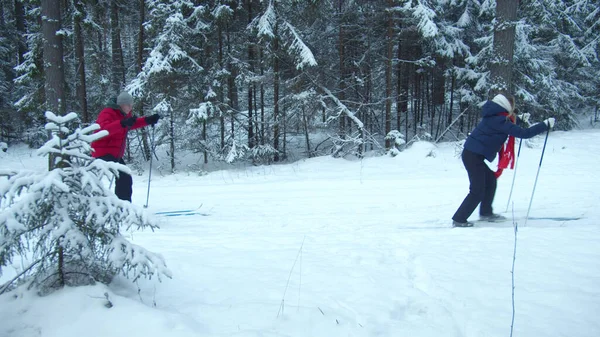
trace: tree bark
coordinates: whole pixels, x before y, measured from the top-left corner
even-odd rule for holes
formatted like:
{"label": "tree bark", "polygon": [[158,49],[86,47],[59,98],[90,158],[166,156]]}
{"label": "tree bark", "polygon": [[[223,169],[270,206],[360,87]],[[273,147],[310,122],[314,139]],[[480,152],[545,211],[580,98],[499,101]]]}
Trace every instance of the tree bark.
{"label": "tree bark", "polygon": [[[392,77],[393,41],[394,29],[393,14],[391,9],[394,5],[392,0],[388,0],[388,7],[387,40],[386,67],[385,72],[386,81],[385,98],[386,103],[385,106],[385,126],[384,135],[388,135],[391,131],[391,117],[392,95]],[[390,139],[386,138],[385,143],[386,150],[390,150],[391,144]]]}
{"label": "tree bark", "polygon": [[203,153],[204,159],[204,164],[207,164],[208,162],[208,154],[206,149],[207,131],[207,123],[205,118],[202,122],[202,138],[204,142],[204,149]]}
{"label": "tree bark", "polygon": [[[344,25],[342,8],[343,9],[343,0],[338,0],[338,13],[339,19],[338,26],[339,24],[338,41],[339,70],[340,71],[339,84],[339,92],[338,96],[339,100],[343,102],[346,99],[345,94],[346,89],[345,74],[345,51],[344,38],[345,34],[343,25]],[[346,117],[342,115],[339,120],[340,135],[345,135],[346,131]]]}
{"label": "tree bark", "polygon": [[170,118],[169,122],[170,144],[170,154],[171,168],[171,172],[174,173],[175,171],[175,123],[174,118],[175,120],[175,115],[174,111],[170,106],[169,108],[169,112]]}
{"label": "tree bark", "polygon": [[403,28],[401,31],[398,46],[398,100],[397,104],[398,116],[397,124],[398,131],[401,131],[401,116],[404,116],[405,122],[405,136],[408,140],[409,126],[409,113],[408,108],[409,104],[410,80],[414,75],[412,71],[413,67],[412,63],[409,62],[413,60],[414,56],[412,52],[414,40],[414,31],[410,28]]}
{"label": "tree bark", "polygon": [[[251,150],[254,146],[255,142],[254,138],[253,111],[254,83],[249,83],[248,86],[248,145]],[[248,45],[248,57],[250,69],[250,73],[254,74],[255,70],[255,64],[254,39],[250,37]],[[252,0],[248,0],[248,25],[253,21],[253,15]]]}
{"label": "tree bark", "polygon": [[455,92],[456,78],[456,74],[454,70],[452,70],[451,77],[450,98],[450,103],[449,108],[447,121],[447,125],[451,125],[453,118],[454,98]]}
{"label": "tree bark", "polygon": [[[144,62],[144,55],[145,33],[144,25],[145,19],[145,0],[139,0],[140,21],[139,24],[139,34],[137,42],[137,70],[139,74],[142,71]],[[147,128],[141,128],[142,138],[142,144],[144,151],[144,155],[146,160],[150,160],[150,158],[153,154],[148,139],[149,137]],[[140,115],[144,115],[144,109],[146,102],[145,98],[143,95],[139,100],[138,107],[136,110]]]}
{"label": "tree bark", "polygon": [[[231,114],[230,118],[231,128],[231,139],[235,138],[235,116],[238,110],[238,96],[237,87],[235,81],[237,77],[237,68],[234,67],[230,56],[227,67],[229,72],[228,81],[228,93],[229,109]],[[230,26],[231,25],[227,24],[227,34],[226,32],[228,56],[232,54],[231,45],[231,35]]]}
{"label": "tree bark", "polygon": [[125,73],[122,47],[119,20],[119,9],[117,0],[111,0],[111,33],[112,55],[112,84],[114,93],[117,94],[124,88],[125,80]]}
{"label": "tree bark", "polygon": [[26,44],[24,38],[26,34],[25,21],[25,12],[22,0],[15,0],[14,2],[15,20],[17,32],[18,50],[18,61],[21,65],[25,60],[25,54],[27,51]]}
{"label": "tree bark", "polygon": [[84,42],[82,30],[82,19],[84,15],[83,8],[81,0],[73,0],[72,2],[75,10],[73,14],[75,55],[76,59],[76,72],[77,76],[76,87],[76,93],[79,104],[79,109],[81,110],[83,123],[91,123],[87,102],[85,66],[85,61]]}
{"label": "tree bark", "polygon": [[306,115],[305,107],[303,104],[302,109],[302,117],[303,127],[305,135],[305,141],[306,145],[307,157],[310,158],[312,157],[311,152],[310,143],[309,132],[308,123],[308,119]]}
{"label": "tree bark", "polygon": [[[219,110],[220,114],[219,118],[220,122],[220,135],[221,149],[225,149],[225,117],[223,111],[223,105],[225,100],[223,84],[221,80],[218,92],[219,98]],[[223,46],[222,27],[219,22],[217,31],[218,35],[218,61],[221,71],[224,67],[223,54]]]}
{"label": "tree bark", "polygon": [[274,161],[277,162],[279,161],[279,136],[280,138],[279,129],[279,93],[280,87],[279,70],[279,60],[278,55],[279,45],[279,41],[277,33],[277,23],[274,31],[275,37],[273,43],[273,56],[274,82],[273,86],[274,90],[274,116],[273,134],[274,138],[273,141],[275,153],[274,157]]}
{"label": "tree bark", "polygon": [[494,57],[489,66],[491,75],[491,95],[504,90],[512,92],[513,88],[512,75],[516,21],[517,17],[517,11],[519,4],[519,0],[497,0],[496,11],[496,24],[494,28],[494,36],[493,47]]}
{"label": "tree bark", "polygon": [[[260,87],[260,131],[261,145],[266,145],[265,134],[265,97],[264,82],[261,82]],[[262,61],[264,57],[263,47],[259,47],[259,59],[261,78],[264,78],[264,67]]]}
{"label": "tree bark", "polygon": [[58,33],[61,28],[61,11],[60,4],[50,0],[42,0],[42,28],[44,39],[43,49],[44,55],[45,89],[46,101],[47,109],[59,115],[64,115],[66,110],[65,101],[65,90],[64,92],[65,83],[63,59],[63,49],[62,36]]}

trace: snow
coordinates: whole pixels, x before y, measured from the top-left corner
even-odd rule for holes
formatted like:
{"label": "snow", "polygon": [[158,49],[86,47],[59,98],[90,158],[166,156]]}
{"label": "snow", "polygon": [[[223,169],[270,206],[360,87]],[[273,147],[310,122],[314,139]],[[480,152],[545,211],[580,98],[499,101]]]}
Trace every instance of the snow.
{"label": "snow", "polygon": [[428,38],[434,37],[438,35],[439,29],[433,20],[436,15],[434,11],[426,6],[419,0],[418,3],[413,10],[413,17],[419,20],[418,28],[421,33],[423,37]]}
{"label": "snow", "polygon": [[[24,289],[0,296],[0,336],[157,336],[509,336],[511,320],[511,269],[515,236],[512,224],[480,224],[475,228],[450,228],[450,218],[468,191],[468,179],[456,152],[456,143],[434,144],[419,141],[395,157],[383,156],[354,161],[321,157],[289,164],[216,171],[200,176],[192,172],[161,176],[153,173],[148,213],[198,208],[196,215],[171,217],[155,215],[162,229],[125,235],[130,242],[162,255],[174,277],[160,282],[141,280],[137,284],[120,277],[108,287],[102,285],[69,288],[42,298]],[[573,221],[530,220],[518,232],[515,272],[515,336],[566,336],[591,337],[600,336],[600,226],[598,158],[600,129],[550,133],[530,216],[574,216],[582,219]],[[515,217],[522,226],[540,159],[543,135],[522,145],[513,195]],[[6,153],[0,152],[0,170],[45,168],[46,162],[24,146],[11,146]],[[506,169],[499,181],[494,210],[504,212],[514,172]],[[145,204],[147,175],[134,176],[134,204]],[[0,284],[11,277],[14,268],[4,268]],[[105,292],[113,306],[106,308]]]}
{"label": "snow", "polygon": [[270,38],[276,37],[273,31],[276,24],[277,17],[275,11],[270,3],[266,11],[260,18],[257,23],[258,33],[259,36],[266,36]]}
{"label": "snow", "polygon": [[295,51],[298,56],[299,62],[296,67],[299,70],[303,69],[305,65],[312,66],[316,66],[317,63],[312,52],[304,43],[298,34],[295,30],[293,26],[286,22],[285,24],[289,31],[293,37],[293,41],[291,44],[291,49]]}

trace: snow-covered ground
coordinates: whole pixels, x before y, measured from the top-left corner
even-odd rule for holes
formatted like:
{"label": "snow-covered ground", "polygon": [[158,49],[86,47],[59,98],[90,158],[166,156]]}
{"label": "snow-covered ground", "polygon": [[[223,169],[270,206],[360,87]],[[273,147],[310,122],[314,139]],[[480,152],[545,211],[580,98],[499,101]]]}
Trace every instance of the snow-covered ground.
{"label": "snow-covered ground", "polygon": [[[163,254],[175,278],[161,282],[145,281],[134,284],[120,278],[108,287],[100,285],[67,289],[42,298],[23,290],[0,297],[0,337],[9,336],[140,336],[147,337],[170,336],[413,336],[509,336],[511,323],[511,269],[515,237],[512,223],[494,224],[479,223],[477,228],[450,228],[452,215],[468,191],[468,178],[453,144],[418,143],[395,158],[381,157],[352,161],[322,157],[284,165],[256,167],[213,172],[203,176],[189,173],[153,177],[148,212],[198,209],[195,215],[170,217],[157,214],[161,229],[156,232],[132,233],[133,242]],[[541,155],[543,135],[523,145],[513,195],[514,213],[519,226],[515,272],[515,336],[600,336],[600,173],[600,129],[552,133],[549,138],[530,217],[579,217],[575,221],[531,220],[523,225]],[[44,167],[46,162],[22,147],[10,147],[7,153],[0,153],[0,169]],[[505,211],[513,172],[505,171],[499,182],[494,211]],[[147,175],[134,176],[134,203],[141,207],[146,201]],[[105,308],[105,291],[114,307]],[[10,272],[7,267],[1,283]]]}

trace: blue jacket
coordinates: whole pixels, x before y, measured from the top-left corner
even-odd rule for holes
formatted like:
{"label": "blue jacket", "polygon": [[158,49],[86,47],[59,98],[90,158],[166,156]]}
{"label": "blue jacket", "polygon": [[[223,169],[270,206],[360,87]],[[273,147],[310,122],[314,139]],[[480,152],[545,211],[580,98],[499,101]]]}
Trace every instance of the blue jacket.
{"label": "blue jacket", "polygon": [[482,155],[490,162],[494,160],[509,135],[519,138],[531,138],[547,130],[548,126],[544,123],[538,123],[531,127],[527,128],[522,128],[511,122],[507,117],[499,114],[508,112],[498,104],[492,101],[487,101],[483,106],[481,112],[482,119],[473,131],[469,135],[464,145],[464,149]]}

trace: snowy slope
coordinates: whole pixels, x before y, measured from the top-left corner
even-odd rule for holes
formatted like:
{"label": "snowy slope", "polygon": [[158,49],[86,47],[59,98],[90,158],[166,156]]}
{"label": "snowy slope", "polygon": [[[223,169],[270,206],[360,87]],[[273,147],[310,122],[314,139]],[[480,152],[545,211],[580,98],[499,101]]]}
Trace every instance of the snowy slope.
{"label": "snowy slope", "polygon": [[[511,224],[482,225],[478,228],[450,228],[450,218],[468,191],[468,179],[453,144],[419,143],[395,158],[381,157],[352,162],[324,157],[285,165],[258,167],[214,172],[205,176],[183,173],[153,178],[149,212],[199,208],[196,215],[171,217],[157,215],[162,229],[154,233],[133,233],[133,242],[163,254],[175,277],[162,283],[139,282],[140,291],[126,280],[118,280],[108,288],[101,286],[67,289],[42,299],[25,292],[0,296],[0,336],[328,336],[509,336],[511,320],[511,268],[515,234]],[[531,216],[581,217],[574,221],[529,220],[526,227],[519,227],[515,279],[515,336],[600,336],[600,287],[600,177],[597,172],[600,130],[551,133],[532,206]],[[515,215],[520,226],[527,211],[544,139],[540,136],[522,147],[513,199]],[[45,167],[44,159],[31,157],[28,150],[11,148],[0,156],[0,168]],[[504,212],[514,172],[506,170],[499,182],[494,210]],[[145,204],[147,175],[134,177],[134,204]],[[104,307],[106,291],[114,305],[110,310]]]}

